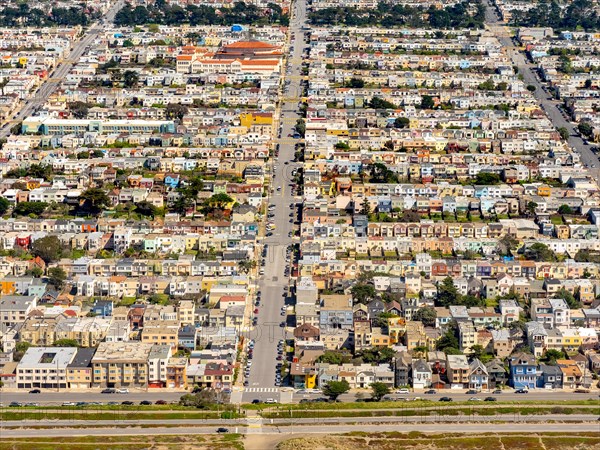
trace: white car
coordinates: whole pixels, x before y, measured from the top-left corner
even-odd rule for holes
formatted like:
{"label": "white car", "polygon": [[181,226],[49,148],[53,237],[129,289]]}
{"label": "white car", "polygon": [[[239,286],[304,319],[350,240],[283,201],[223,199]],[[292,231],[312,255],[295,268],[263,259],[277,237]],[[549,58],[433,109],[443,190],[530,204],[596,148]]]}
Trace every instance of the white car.
{"label": "white car", "polygon": [[272,398],[268,398],[265,400],[265,404],[276,404],[277,402],[278,401]]}
{"label": "white car", "polygon": [[397,394],[409,394],[409,389],[405,388],[402,388],[397,390],[394,392]]}
{"label": "white car", "polygon": [[121,388],[116,390],[116,393],[121,394],[128,394],[129,392],[130,391],[126,388]]}

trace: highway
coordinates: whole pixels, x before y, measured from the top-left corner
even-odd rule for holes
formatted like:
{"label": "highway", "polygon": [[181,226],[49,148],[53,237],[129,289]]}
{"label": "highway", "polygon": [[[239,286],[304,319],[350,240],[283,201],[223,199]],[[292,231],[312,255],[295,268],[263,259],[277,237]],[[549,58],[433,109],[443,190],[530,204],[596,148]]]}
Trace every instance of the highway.
{"label": "highway", "polygon": [[600,180],[600,162],[597,156],[591,151],[590,146],[586,145],[576,129],[576,125],[566,119],[559,108],[562,103],[552,98],[544,91],[545,86],[538,77],[535,71],[536,65],[529,62],[523,54],[519,52],[510,36],[509,28],[500,21],[495,9],[491,4],[491,0],[486,0],[486,23],[489,29],[494,32],[500,43],[505,49],[513,64],[523,76],[524,85],[532,85],[536,88],[533,94],[551,122],[557,129],[564,127],[569,131],[568,144],[580,155],[582,163],[588,166],[588,172],[596,181]]}
{"label": "highway", "polygon": [[275,206],[272,212],[275,228],[271,235],[263,239],[267,252],[264,274],[260,280],[261,302],[258,315],[258,322],[248,336],[256,341],[247,386],[242,394],[233,392],[231,399],[232,403],[249,402],[255,399],[265,400],[271,398],[278,401],[291,402],[291,391],[281,398],[282,389],[275,385],[276,361],[278,341],[291,337],[291,328],[281,326],[284,321],[288,326],[287,317],[282,315],[282,307],[291,305],[291,299],[286,296],[284,289],[289,286],[289,275],[285,274],[287,247],[293,243],[293,239],[290,235],[295,224],[289,222],[296,218],[289,215],[298,213],[293,205],[297,200],[289,184],[292,178],[291,171],[300,165],[293,163],[296,139],[289,138],[296,121],[300,116],[298,110],[300,93],[302,89],[300,85],[301,64],[297,63],[302,57],[304,35],[301,29],[306,19],[306,7],[305,0],[298,0],[294,3],[293,14],[288,33],[290,52],[283,79],[284,83],[282,93],[284,98],[289,99],[280,103],[280,127],[277,132],[279,145],[279,156],[274,158],[272,188],[272,192],[268,198],[269,204]]}
{"label": "highway", "polygon": [[0,401],[4,406],[8,406],[10,402],[19,402],[23,403],[34,402],[43,405],[60,405],[64,402],[78,402],[82,401],[91,402],[100,402],[105,403],[113,401],[132,401],[139,402],[145,400],[153,401],[164,400],[169,402],[178,401],[185,392],[168,390],[163,391],[149,390],[151,391],[135,390],[130,390],[130,394],[101,394],[100,391],[76,391],[54,392],[43,390],[41,394],[30,394],[26,392],[0,392]]}
{"label": "highway", "polygon": [[116,14],[125,4],[125,0],[117,0],[110,8],[105,15],[84,32],[83,36],[74,44],[68,57],[57,65],[55,69],[41,85],[36,92],[31,98],[27,99],[15,117],[10,121],[2,125],[0,129],[0,138],[4,138],[10,135],[10,130],[13,126],[32,114],[38,108],[42,107],[51,95],[63,81],[86,50],[104,30],[103,21],[112,22]]}
{"label": "highway", "polygon": [[[595,420],[579,423],[547,423],[555,418],[551,416],[528,416],[528,422],[486,423],[487,422],[467,423],[461,422],[459,427],[454,423],[446,423],[437,421],[409,423],[375,424],[356,423],[350,424],[329,424],[325,423],[317,424],[279,426],[273,425],[252,424],[248,426],[239,426],[231,425],[229,431],[248,435],[255,434],[277,434],[296,435],[342,433],[355,431],[374,432],[405,432],[414,431],[434,433],[513,433],[517,432],[538,433],[550,432],[575,434],[579,432],[598,432],[598,424]],[[43,437],[105,436],[150,435],[173,435],[206,434],[215,433],[216,429],[214,425],[201,424],[205,426],[155,427],[91,428],[49,428],[43,430]],[[32,437],[40,437],[41,429],[2,429],[2,439]]]}

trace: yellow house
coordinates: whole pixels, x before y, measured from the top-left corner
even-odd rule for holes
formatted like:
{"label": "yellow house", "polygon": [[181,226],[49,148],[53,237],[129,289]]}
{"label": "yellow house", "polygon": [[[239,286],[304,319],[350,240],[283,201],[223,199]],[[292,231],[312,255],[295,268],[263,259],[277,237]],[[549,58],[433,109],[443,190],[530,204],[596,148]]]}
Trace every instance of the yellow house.
{"label": "yellow house", "polygon": [[269,113],[249,112],[251,113],[240,113],[240,122],[242,126],[249,128],[253,125],[272,125],[273,121],[273,114]]}
{"label": "yellow house", "polygon": [[540,185],[538,188],[538,195],[547,197],[551,196],[551,187],[547,185]]}
{"label": "yellow house", "polygon": [[404,318],[396,317],[388,318],[388,328],[390,343],[395,344],[400,342],[406,331],[406,322]]}
{"label": "yellow house", "polygon": [[14,280],[8,279],[4,279],[0,280],[0,288],[2,295],[11,295],[15,294],[16,290],[16,285]]}

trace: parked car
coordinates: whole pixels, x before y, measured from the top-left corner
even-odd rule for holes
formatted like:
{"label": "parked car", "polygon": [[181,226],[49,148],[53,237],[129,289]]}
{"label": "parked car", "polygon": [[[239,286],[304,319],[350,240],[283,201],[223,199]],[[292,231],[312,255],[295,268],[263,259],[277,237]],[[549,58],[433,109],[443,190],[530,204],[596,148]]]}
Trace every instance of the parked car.
{"label": "parked car", "polygon": [[470,395],[474,395],[478,393],[478,391],[474,389],[471,389],[467,391],[466,394]]}
{"label": "parked car", "polygon": [[482,399],[477,397],[472,397],[467,401],[482,401]]}
{"label": "parked car", "polygon": [[265,400],[265,404],[273,404],[277,403],[277,400],[276,400],[272,398],[268,398]]}
{"label": "parked car", "polygon": [[424,394],[436,394],[437,392],[436,390],[432,389],[425,391]]}
{"label": "parked car", "polygon": [[253,399],[251,403],[254,404],[259,404],[264,403],[259,399]]}
{"label": "parked car", "polygon": [[125,400],[127,401],[122,401],[121,404],[124,405],[134,405],[134,402],[133,401]]}
{"label": "parked car", "polygon": [[140,405],[152,405],[152,402],[148,400],[144,400],[140,402]]}
{"label": "parked car", "polygon": [[407,394],[409,393],[409,389],[405,388],[402,388],[397,390],[394,392],[397,394]]}
{"label": "parked car", "polygon": [[41,390],[39,389],[33,389],[29,391],[29,394],[41,394]]}
{"label": "parked car", "polygon": [[103,394],[112,394],[116,393],[116,389],[112,388],[106,388],[108,389],[104,389],[100,392]]}
{"label": "parked car", "polygon": [[442,397],[438,400],[441,402],[451,402],[453,401],[451,397]]}
{"label": "parked car", "polygon": [[522,389],[518,389],[514,392],[517,394],[527,394],[528,392],[528,390],[523,388]]}
{"label": "parked car", "polygon": [[116,393],[121,394],[128,394],[129,392],[130,391],[126,388],[120,388],[116,390]]}
{"label": "parked car", "polygon": [[22,403],[13,401],[9,405],[9,407],[19,407],[23,406]]}
{"label": "parked car", "polygon": [[484,401],[489,402],[493,402],[497,401],[496,397],[493,397],[489,396],[491,397],[486,397],[484,400]]}
{"label": "parked car", "polygon": [[493,394],[502,394],[502,390],[501,389],[497,389],[493,391]]}
{"label": "parked car", "polygon": [[164,400],[158,400],[154,403],[157,405],[164,405],[168,404],[168,402]]}

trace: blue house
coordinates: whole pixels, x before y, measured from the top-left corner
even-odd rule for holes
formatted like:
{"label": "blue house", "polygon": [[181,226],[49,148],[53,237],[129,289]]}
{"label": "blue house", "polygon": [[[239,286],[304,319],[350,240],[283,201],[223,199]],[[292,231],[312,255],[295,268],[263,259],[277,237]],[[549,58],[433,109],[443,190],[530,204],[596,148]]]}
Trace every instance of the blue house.
{"label": "blue house", "polygon": [[510,374],[510,384],[516,389],[532,389],[536,388],[538,375],[536,360],[533,355],[525,353],[518,353],[510,358],[509,362]]}
{"label": "blue house", "polygon": [[109,300],[96,300],[93,306],[91,311],[95,316],[106,317],[112,316],[113,308],[113,302]]}
{"label": "blue house", "polygon": [[176,188],[179,184],[180,179],[179,175],[175,174],[170,174],[165,176],[164,182],[165,186],[173,188]]}

